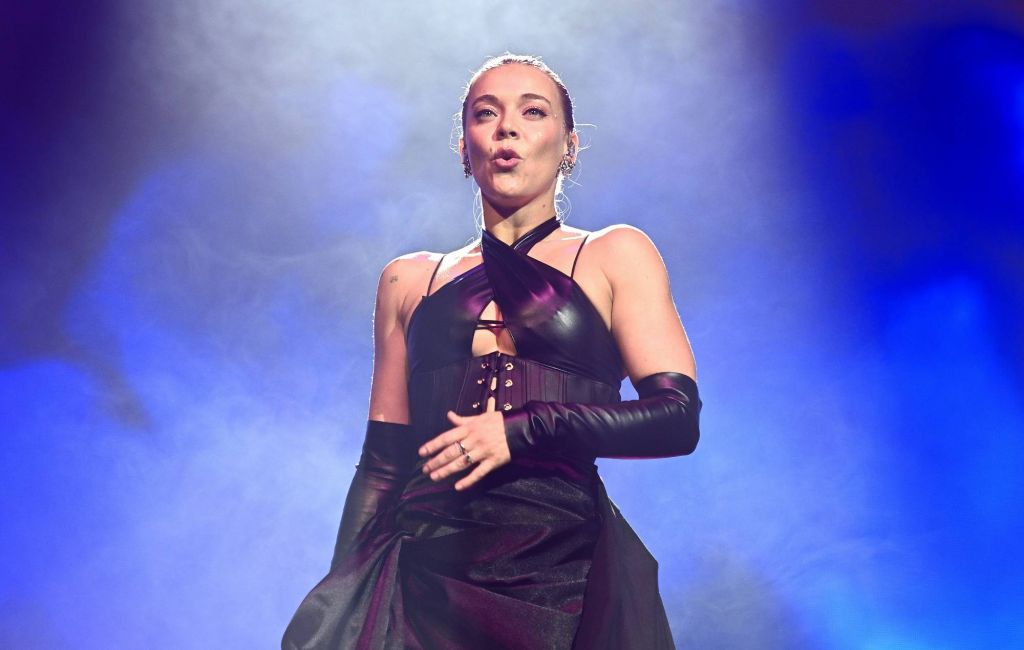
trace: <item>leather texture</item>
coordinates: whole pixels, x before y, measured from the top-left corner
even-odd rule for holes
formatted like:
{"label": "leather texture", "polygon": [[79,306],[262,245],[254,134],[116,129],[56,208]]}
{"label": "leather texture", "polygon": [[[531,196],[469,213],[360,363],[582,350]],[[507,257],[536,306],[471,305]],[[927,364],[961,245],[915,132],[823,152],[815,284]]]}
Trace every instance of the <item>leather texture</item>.
{"label": "leather texture", "polygon": [[505,324],[514,342],[516,355],[617,387],[625,376],[623,363],[616,343],[596,308],[573,277],[527,254],[534,244],[558,229],[560,222],[553,216],[509,245],[484,230],[481,235],[482,263],[451,279],[436,291],[422,298],[410,318],[407,330],[407,347],[411,374],[430,371],[463,361],[471,347],[478,320],[486,306],[494,299],[500,306]]}
{"label": "leather texture", "polygon": [[[407,458],[397,435],[363,450],[367,474],[344,519],[335,566],[304,598],[284,635],[281,646],[289,650],[384,649],[544,648],[567,650],[669,650],[675,646],[658,589],[657,562],[606,494],[593,459],[593,443],[576,450],[565,440],[518,455],[466,491],[452,489],[463,472],[435,482],[418,470],[429,459],[417,458],[410,472],[398,458]],[[508,415],[530,402],[609,407],[621,403],[619,387],[625,374],[618,348],[596,309],[571,277],[527,254],[532,246],[559,227],[554,216],[510,245],[482,233],[482,264],[449,281],[418,304],[407,327],[410,446],[414,449],[452,426],[444,415],[449,408],[463,415],[483,412],[490,397]],[[513,337],[517,353],[472,354],[472,339],[483,309],[492,298],[499,306],[504,323]],[[672,436],[683,398],[677,396],[672,404],[647,403],[646,409],[665,412],[663,438]],[[652,391],[672,392],[670,377],[655,377],[648,382]],[[561,429],[556,423],[549,438],[556,442]]]}
{"label": "leather texture", "polygon": [[675,372],[659,372],[646,377],[636,384],[639,399],[615,404],[591,404],[527,401],[521,408],[510,410],[505,416],[505,429],[512,457],[555,452],[600,457],[633,458],[652,458],[685,455],[693,452],[699,440],[699,415],[702,405],[695,380],[684,374]]}
{"label": "leather texture", "polygon": [[331,567],[335,569],[351,550],[358,535],[376,514],[385,510],[397,497],[405,485],[417,459],[414,442],[413,429],[410,425],[369,420],[359,461],[348,491],[338,532]]}

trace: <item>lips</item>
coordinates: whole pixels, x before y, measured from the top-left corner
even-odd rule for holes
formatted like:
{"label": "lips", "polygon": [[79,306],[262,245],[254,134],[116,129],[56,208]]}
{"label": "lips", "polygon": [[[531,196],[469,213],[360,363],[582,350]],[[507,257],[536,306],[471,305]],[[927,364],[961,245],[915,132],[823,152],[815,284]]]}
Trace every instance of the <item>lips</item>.
{"label": "lips", "polygon": [[503,148],[496,151],[492,159],[493,164],[500,170],[509,170],[515,168],[522,159],[512,148]]}

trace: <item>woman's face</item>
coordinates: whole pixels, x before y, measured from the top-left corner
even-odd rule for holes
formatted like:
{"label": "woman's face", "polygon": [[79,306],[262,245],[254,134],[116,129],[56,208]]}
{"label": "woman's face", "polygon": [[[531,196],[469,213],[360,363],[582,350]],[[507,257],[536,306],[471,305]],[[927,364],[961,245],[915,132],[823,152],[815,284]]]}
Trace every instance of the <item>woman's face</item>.
{"label": "woman's face", "polygon": [[467,97],[463,141],[464,155],[468,154],[473,174],[484,198],[494,206],[509,209],[518,209],[536,201],[552,200],[560,162],[567,150],[569,137],[565,130],[559,91],[553,80],[544,72],[529,65],[513,63],[499,66],[484,73],[474,82]]}

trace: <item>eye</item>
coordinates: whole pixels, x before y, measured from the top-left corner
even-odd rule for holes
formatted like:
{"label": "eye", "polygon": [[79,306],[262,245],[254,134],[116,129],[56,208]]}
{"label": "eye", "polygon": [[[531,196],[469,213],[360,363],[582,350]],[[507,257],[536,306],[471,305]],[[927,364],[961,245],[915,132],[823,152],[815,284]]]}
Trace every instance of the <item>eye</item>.
{"label": "eye", "polygon": [[537,107],[531,107],[525,110],[525,114],[536,117],[542,117],[546,116],[546,112],[542,109]]}
{"label": "eye", "polygon": [[488,108],[483,108],[476,111],[474,115],[477,119],[481,119],[487,117],[497,115],[492,109]]}

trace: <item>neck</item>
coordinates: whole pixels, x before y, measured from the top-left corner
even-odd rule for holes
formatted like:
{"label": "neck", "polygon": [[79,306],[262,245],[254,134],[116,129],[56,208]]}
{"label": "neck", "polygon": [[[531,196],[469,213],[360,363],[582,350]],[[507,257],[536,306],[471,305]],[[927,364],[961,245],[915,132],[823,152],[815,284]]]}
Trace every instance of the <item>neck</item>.
{"label": "neck", "polygon": [[500,241],[510,244],[540,224],[551,218],[555,213],[553,195],[542,201],[536,201],[526,205],[512,209],[496,206],[483,198],[483,216],[485,229]]}

